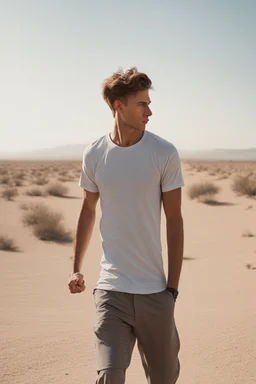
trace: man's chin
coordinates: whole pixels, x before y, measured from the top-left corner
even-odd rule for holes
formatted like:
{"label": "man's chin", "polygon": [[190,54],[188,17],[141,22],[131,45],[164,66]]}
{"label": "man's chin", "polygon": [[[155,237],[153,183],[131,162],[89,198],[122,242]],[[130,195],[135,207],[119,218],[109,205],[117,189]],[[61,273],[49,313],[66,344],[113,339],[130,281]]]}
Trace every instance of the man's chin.
{"label": "man's chin", "polygon": [[134,126],[132,127],[134,131],[139,132],[137,133],[141,132],[144,132],[146,128],[146,124],[142,124],[139,126]]}
{"label": "man's chin", "polygon": [[146,128],[146,124],[144,123],[140,125],[137,129],[139,131],[144,131]]}

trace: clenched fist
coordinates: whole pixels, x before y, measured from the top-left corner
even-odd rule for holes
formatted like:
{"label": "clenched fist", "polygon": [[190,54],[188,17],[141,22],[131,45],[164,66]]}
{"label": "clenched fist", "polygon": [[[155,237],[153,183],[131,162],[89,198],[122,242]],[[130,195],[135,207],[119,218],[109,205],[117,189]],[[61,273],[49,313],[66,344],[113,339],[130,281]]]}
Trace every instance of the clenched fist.
{"label": "clenched fist", "polygon": [[80,273],[76,272],[78,273],[75,273],[71,276],[68,284],[70,292],[73,293],[80,293],[84,291],[85,289],[85,285],[84,276]]}

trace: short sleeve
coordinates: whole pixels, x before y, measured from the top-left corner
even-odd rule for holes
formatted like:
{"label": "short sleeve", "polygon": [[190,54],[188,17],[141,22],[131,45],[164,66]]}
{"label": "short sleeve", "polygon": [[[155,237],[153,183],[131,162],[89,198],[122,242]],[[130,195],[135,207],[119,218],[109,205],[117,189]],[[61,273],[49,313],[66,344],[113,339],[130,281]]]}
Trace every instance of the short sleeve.
{"label": "short sleeve", "polygon": [[169,155],[165,163],[161,176],[161,188],[162,192],[165,192],[173,190],[184,186],[184,181],[182,173],[181,161],[178,152],[176,148],[174,146],[174,150],[173,153]]}
{"label": "short sleeve", "polygon": [[91,152],[86,149],[83,154],[82,167],[79,181],[79,185],[86,190],[90,192],[99,192],[98,187],[95,180],[95,167],[93,163],[94,163],[92,156],[92,152]]}

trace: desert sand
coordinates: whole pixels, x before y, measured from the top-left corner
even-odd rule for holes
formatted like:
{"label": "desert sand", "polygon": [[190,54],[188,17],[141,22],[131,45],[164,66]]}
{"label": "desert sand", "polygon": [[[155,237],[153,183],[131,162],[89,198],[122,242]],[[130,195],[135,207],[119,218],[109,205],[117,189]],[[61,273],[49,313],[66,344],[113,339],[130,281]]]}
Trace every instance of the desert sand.
{"label": "desert sand", "polygon": [[[185,231],[185,244],[184,261],[175,313],[176,321],[181,341],[180,359],[182,372],[177,384],[256,384],[256,200],[243,196],[237,196],[230,187],[232,176],[236,169],[249,167],[256,173],[256,164],[203,163],[201,169],[196,162],[182,162],[186,186],[183,190],[183,212]],[[98,204],[97,219],[93,235],[83,266],[87,287],[85,293],[74,295],[70,294],[67,286],[73,251],[72,243],[64,244],[40,240],[33,235],[31,227],[23,226],[21,219],[24,212],[20,207],[20,203],[44,202],[53,209],[63,213],[65,226],[74,233],[77,219],[82,203],[82,191],[78,184],[79,162],[66,162],[63,174],[72,169],[76,169],[73,180],[63,182],[69,189],[69,198],[51,196],[35,197],[24,195],[31,181],[25,181],[25,186],[18,186],[19,195],[11,202],[0,197],[0,232],[11,237],[20,249],[16,252],[0,250],[1,283],[0,298],[0,338],[0,384],[62,384],[77,383],[90,384],[95,382],[95,364],[93,327],[94,319],[94,307],[92,291],[99,274],[101,251],[99,230],[100,208]],[[188,197],[187,190],[192,183],[208,179],[222,188],[217,197],[219,203],[214,205],[204,204]],[[136,347],[131,365],[127,372],[127,384],[147,383]],[[23,169],[26,173],[33,168],[44,168],[47,162],[1,163],[0,167]],[[166,251],[165,220],[162,216],[162,241],[164,260],[166,268]],[[54,172],[58,173],[62,166],[62,162],[53,162]],[[244,231],[251,231],[251,237],[243,236]],[[1,192],[6,186],[0,185]]]}

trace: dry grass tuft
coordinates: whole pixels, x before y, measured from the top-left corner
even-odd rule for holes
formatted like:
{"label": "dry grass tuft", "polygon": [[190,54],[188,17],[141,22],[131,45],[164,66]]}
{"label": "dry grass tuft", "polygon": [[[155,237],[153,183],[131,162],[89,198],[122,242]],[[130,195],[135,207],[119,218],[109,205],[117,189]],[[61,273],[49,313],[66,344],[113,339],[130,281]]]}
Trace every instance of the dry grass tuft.
{"label": "dry grass tuft", "polygon": [[37,185],[44,185],[48,184],[49,181],[47,177],[43,176],[39,176],[35,179],[34,183]]}
{"label": "dry grass tuft", "polygon": [[197,166],[196,169],[197,172],[201,172],[208,171],[208,167],[204,165],[201,165],[201,164]]}
{"label": "dry grass tuft", "polygon": [[32,187],[24,193],[28,196],[45,196],[46,194],[46,192],[40,188],[38,187]]}
{"label": "dry grass tuft", "polygon": [[9,184],[11,180],[9,176],[8,175],[4,175],[3,177],[2,175],[1,182],[0,180],[1,184],[8,185]]}
{"label": "dry grass tuft", "polygon": [[8,174],[8,169],[2,166],[0,168],[0,175],[3,175],[1,176],[6,175]]}
{"label": "dry grass tuft", "polygon": [[76,176],[74,175],[68,175],[64,176],[59,176],[57,180],[61,182],[68,182],[76,180]]}
{"label": "dry grass tuft", "polygon": [[57,212],[52,212],[45,203],[35,203],[33,204],[23,204],[22,208],[25,212],[22,219],[24,225],[31,226],[36,225],[43,221],[48,221],[48,220],[53,222],[56,223],[63,219],[63,217],[61,213]]}
{"label": "dry grass tuft", "polygon": [[24,204],[23,209],[25,210],[22,221],[25,225],[29,226],[33,226],[33,232],[37,238],[41,240],[48,241],[63,242],[61,243],[72,242],[72,237],[71,232],[65,229],[61,221],[63,220],[63,215],[59,212],[51,211],[49,207],[42,203],[40,204],[35,204],[28,206]]}
{"label": "dry grass tuft", "polygon": [[20,203],[19,207],[20,207],[21,210],[28,210],[30,206],[28,203]]}
{"label": "dry grass tuft", "polygon": [[220,190],[219,186],[216,185],[210,181],[205,181],[203,182],[195,183],[190,186],[188,190],[188,194],[191,199],[199,199],[201,198],[208,199],[212,200],[213,198]]}
{"label": "dry grass tuft", "polygon": [[6,187],[2,192],[2,197],[9,201],[14,200],[14,198],[18,196],[19,193],[18,192],[17,188],[11,187]]}
{"label": "dry grass tuft", "polygon": [[249,197],[256,197],[256,176],[253,172],[245,175],[238,175],[235,177],[231,186],[233,191],[239,196],[243,195]]}
{"label": "dry grass tuft", "polygon": [[218,180],[224,180],[229,178],[229,176],[225,174],[223,174],[216,179]]}
{"label": "dry grass tuft", "polygon": [[67,186],[64,185],[60,182],[52,182],[46,189],[47,193],[50,195],[60,197],[66,197],[68,193],[69,190]]}
{"label": "dry grass tuft", "polygon": [[66,230],[63,225],[62,223],[58,222],[55,223],[54,221],[46,220],[34,227],[34,232],[35,236],[41,240],[46,241],[51,241],[65,243],[72,242],[72,237],[71,232]]}
{"label": "dry grass tuft", "polygon": [[14,178],[13,182],[14,186],[19,187],[23,186],[24,185],[23,180],[16,179],[16,181]]}
{"label": "dry grass tuft", "polygon": [[27,175],[26,172],[22,171],[18,171],[20,172],[15,173],[13,176],[14,179],[25,180]]}
{"label": "dry grass tuft", "polygon": [[251,231],[247,230],[242,233],[242,237],[248,237],[246,238],[251,237],[255,237],[255,236]]}
{"label": "dry grass tuft", "polygon": [[18,248],[15,243],[14,240],[7,236],[2,234],[0,234],[0,250],[10,251],[14,252],[18,251]]}

